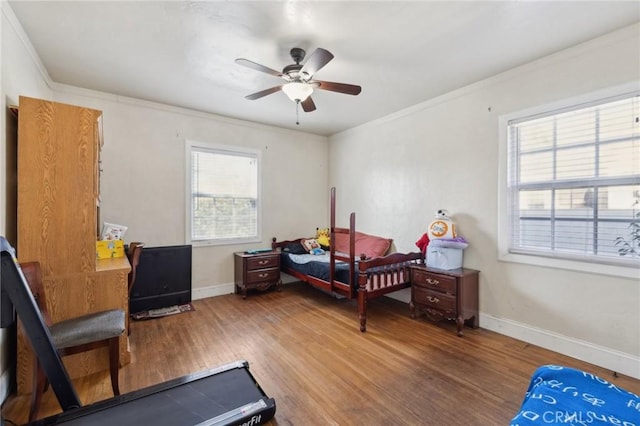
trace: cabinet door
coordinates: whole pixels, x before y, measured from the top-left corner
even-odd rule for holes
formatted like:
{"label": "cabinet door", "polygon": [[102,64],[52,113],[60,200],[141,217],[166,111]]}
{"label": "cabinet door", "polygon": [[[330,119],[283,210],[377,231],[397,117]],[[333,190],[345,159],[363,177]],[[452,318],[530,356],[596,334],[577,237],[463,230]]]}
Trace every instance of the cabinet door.
{"label": "cabinet door", "polygon": [[95,168],[96,164],[96,123],[102,112],[96,110],[36,99],[21,97],[20,102],[18,137],[18,239],[17,250],[20,261],[39,260],[45,277],[79,272],[93,273],[96,267],[95,244],[95,233],[97,228]]}
{"label": "cabinet door", "polygon": [[96,121],[94,129],[95,147],[94,155],[95,155],[94,195],[96,208],[96,239],[100,239],[101,233],[101,227],[102,223],[100,214],[101,200],[101,179],[102,167],[101,152],[103,144],[102,122],[102,118],[100,115]]}

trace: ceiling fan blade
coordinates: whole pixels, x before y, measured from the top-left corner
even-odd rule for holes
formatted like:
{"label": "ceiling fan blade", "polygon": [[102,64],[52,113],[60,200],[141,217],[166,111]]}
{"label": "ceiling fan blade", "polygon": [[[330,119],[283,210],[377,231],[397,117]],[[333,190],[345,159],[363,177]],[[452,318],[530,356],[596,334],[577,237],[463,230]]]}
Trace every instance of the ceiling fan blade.
{"label": "ceiling fan blade", "polygon": [[246,99],[251,100],[255,100],[273,93],[280,91],[282,88],[282,86],[277,86],[270,88],[245,96]]}
{"label": "ceiling fan blade", "polygon": [[323,67],[334,58],[333,54],[326,50],[321,48],[317,48],[308,59],[300,71],[301,75],[305,73],[310,77]]}
{"label": "ceiling fan blade", "polygon": [[315,104],[310,96],[305,99],[305,100],[301,102],[302,107],[305,112],[311,112],[315,110],[316,110],[316,108]]}
{"label": "ceiling fan blade", "polygon": [[283,75],[282,73],[273,69],[243,58],[235,59],[235,63],[251,68],[255,70],[267,73],[278,77],[282,77]]}
{"label": "ceiling fan blade", "polygon": [[318,84],[317,88],[319,89],[337,92],[345,94],[358,95],[361,91],[361,86],[342,83],[329,82],[325,81],[316,81],[311,82],[315,84],[313,85]]}

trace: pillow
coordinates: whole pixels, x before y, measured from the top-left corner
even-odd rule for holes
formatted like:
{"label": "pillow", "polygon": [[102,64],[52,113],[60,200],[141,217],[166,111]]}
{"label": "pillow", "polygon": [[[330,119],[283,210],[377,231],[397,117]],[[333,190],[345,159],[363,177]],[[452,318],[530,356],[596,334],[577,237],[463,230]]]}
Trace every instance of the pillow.
{"label": "pillow", "polygon": [[390,248],[393,239],[389,239],[371,235],[356,232],[355,253],[358,256],[363,253],[369,258],[372,258],[384,256]]}
{"label": "pillow", "polygon": [[300,241],[301,245],[305,248],[307,252],[311,252],[314,249],[321,249],[320,245],[316,239],[312,238],[307,238],[309,239],[301,239]]}
{"label": "pillow", "polygon": [[296,243],[289,243],[284,247],[283,251],[288,253],[295,254],[307,254],[308,252],[302,244],[298,242],[294,242]]}
{"label": "pillow", "polygon": [[[356,231],[355,236],[355,256],[358,257],[362,254],[365,254],[369,258],[373,258],[383,256],[387,253],[393,240],[371,235]],[[335,234],[335,250],[339,252],[349,253],[349,235],[340,233],[341,234]]]}

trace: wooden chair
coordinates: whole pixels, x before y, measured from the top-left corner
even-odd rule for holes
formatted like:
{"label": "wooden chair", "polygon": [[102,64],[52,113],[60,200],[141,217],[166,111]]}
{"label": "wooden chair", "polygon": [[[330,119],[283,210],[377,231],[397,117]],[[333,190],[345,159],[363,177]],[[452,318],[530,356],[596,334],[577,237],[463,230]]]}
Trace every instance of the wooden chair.
{"label": "wooden chair", "polygon": [[[41,271],[39,262],[28,262],[20,264],[25,277],[44,320],[49,329],[53,342],[58,352],[61,357],[75,354],[103,347],[109,347],[109,362],[112,388],[114,395],[120,395],[118,374],[119,370],[119,339],[125,329],[125,312],[121,309],[115,309],[88,314],[56,323],[52,323],[47,307]],[[34,357],[33,384],[29,422],[36,420],[43,394],[48,388],[48,381],[44,371],[37,358]]]}
{"label": "wooden chair", "polygon": [[[132,289],[135,282],[136,276],[136,272],[145,243],[141,242],[132,242],[128,244],[127,255],[131,266],[131,270],[128,276],[128,293],[130,298]],[[127,326],[127,331],[130,336],[130,320]]]}

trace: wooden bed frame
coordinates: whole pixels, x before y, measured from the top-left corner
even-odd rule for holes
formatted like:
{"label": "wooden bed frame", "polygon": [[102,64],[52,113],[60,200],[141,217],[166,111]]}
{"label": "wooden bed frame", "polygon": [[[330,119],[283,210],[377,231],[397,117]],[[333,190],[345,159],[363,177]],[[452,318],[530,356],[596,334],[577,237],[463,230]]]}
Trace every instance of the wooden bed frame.
{"label": "wooden bed frame", "polygon": [[[349,228],[340,228],[335,226],[335,188],[331,188],[330,248],[329,275],[328,281],[305,274],[282,265],[282,271],[322,290],[351,299],[358,298],[358,307],[361,333],[366,331],[366,312],[368,300],[376,298],[403,288],[410,287],[410,266],[424,263],[422,253],[418,252],[406,253],[395,253],[375,258],[366,258],[365,254],[355,255],[355,238],[356,234],[355,221],[355,213],[350,214]],[[349,234],[349,252],[346,256],[335,251],[336,234]],[[336,280],[335,275],[336,261],[348,262],[349,268],[349,279],[347,283]],[[288,244],[300,242],[303,238],[293,240],[277,241],[273,237],[272,248],[283,250]],[[357,267],[357,285],[353,281],[356,276]]]}

